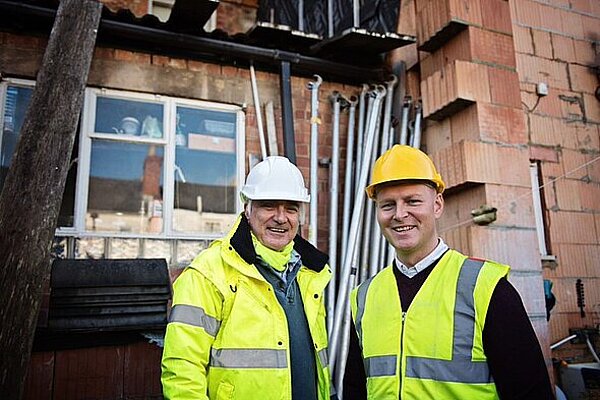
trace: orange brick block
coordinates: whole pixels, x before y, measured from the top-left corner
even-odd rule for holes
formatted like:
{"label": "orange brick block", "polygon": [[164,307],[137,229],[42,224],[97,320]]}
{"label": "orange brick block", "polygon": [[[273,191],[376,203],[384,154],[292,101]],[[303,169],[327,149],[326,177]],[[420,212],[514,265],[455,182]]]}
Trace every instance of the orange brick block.
{"label": "orange brick block", "polygon": [[551,35],[551,39],[553,51],[553,58],[556,60],[569,62],[571,63],[576,61],[575,52],[573,41],[570,37],[552,33]]}
{"label": "orange brick block", "polygon": [[477,107],[479,119],[480,133],[480,137],[485,140],[490,140],[495,142],[513,144],[524,144],[528,142],[527,133],[524,114],[521,109],[517,108],[506,107],[483,103],[478,103]]}
{"label": "orange brick block", "polygon": [[[577,38],[585,39],[584,24],[584,18],[581,14],[566,10],[562,10],[560,15],[562,24],[562,32],[567,35]],[[598,22],[596,19],[596,28]]]}
{"label": "orange brick block", "polygon": [[511,265],[513,271],[539,271],[541,277],[541,265],[535,229],[513,229],[491,225],[489,227],[473,225],[469,227],[469,236],[472,247],[472,256],[490,259],[502,263]]}
{"label": "orange brick block", "polygon": [[585,109],[586,118],[590,122],[600,123],[600,104],[593,94],[583,93],[583,101]]}
{"label": "orange brick block", "polygon": [[543,4],[539,4],[540,9],[539,11],[541,16],[540,21],[540,27],[547,30],[554,32],[563,32],[562,20],[562,16],[564,13],[568,13],[568,11],[564,11],[555,7],[551,6],[547,6]]}
{"label": "orange brick block", "polygon": [[534,54],[532,35],[531,31],[529,28],[516,25],[513,28],[513,39],[515,50],[516,52],[528,54]]}
{"label": "orange brick block", "polygon": [[537,146],[529,146],[530,155],[530,159],[555,163],[558,163],[559,160],[558,155],[556,148]]}
{"label": "orange brick block", "polygon": [[459,143],[464,140],[471,141],[476,141],[480,139],[480,130],[478,109],[477,104],[474,104],[455,114],[450,117],[452,143]]}
{"label": "orange brick block", "polygon": [[495,31],[511,34],[512,30],[509,2],[504,0],[487,0],[481,1],[482,23],[485,28]]}
{"label": "orange brick block", "polygon": [[582,212],[562,211],[550,212],[549,217],[550,235],[552,243],[592,244],[597,243],[596,240],[595,228],[589,214]]}
{"label": "orange brick block", "polygon": [[536,56],[543,57],[549,59],[553,57],[552,45],[551,40],[551,34],[546,31],[536,30],[532,30],[533,41],[535,54]]}
{"label": "orange brick block", "polygon": [[590,65],[595,62],[595,53],[593,45],[593,42],[589,41],[578,40],[574,40],[575,53],[576,59],[579,64]]}
{"label": "orange brick block", "polygon": [[498,68],[489,67],[488,72],[490,87],[491,102],[494,104],[508,106],[516,108],[521,108],[521,99],[519,87],[519,79],[518,74],[514,71]]}
{"label": "orange brick block", "polygon": [[469,28],[471,43],[471,48],[473,60],[477,60],[510,67],[516,67],[515,53],[512,36],[506,34],[489,31],[472,27]]}
{"label": "orange brick block", "polygon": [[596,75],[596,72],[592,66],[583,66],[575,64],[569,64],[568,67],[571,80],[571,90],[578,92],[594,93],[595,89],[598,85],[598,79]]}
{"label": "orange brick block", "polygon": [[514,4],[516,13],[516,20],[515,22],[525,26],[534,27],[539,27],[541,19],[540,8],[539,4],[532,0],[521,0],[523,1],[510,2]]}
{"label": "orange brick block", "polygon": [[555,191],[557,200],[557,204],[560,209],[566,211],[582,211],[582,207],[580,193],[580,186],[583,182],[578,180],[568,179],[559,179],[553,184]]}

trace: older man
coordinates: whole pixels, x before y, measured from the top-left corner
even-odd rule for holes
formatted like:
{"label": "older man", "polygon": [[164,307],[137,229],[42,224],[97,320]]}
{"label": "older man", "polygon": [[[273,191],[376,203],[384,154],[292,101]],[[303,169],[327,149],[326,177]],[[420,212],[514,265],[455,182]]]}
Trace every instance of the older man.
{"label": "older man", "polygon": [[245,209],[227,236],[213,242],[208,249],[200,253],[174,283],[173,305],[166,334],[162,365],[163,392],[167,399],[262,399],[324,400],[330,398],[330,378],[327,362],[327,339],[323,291],[331,278],[327,257],[298,235],[303,204],[310,200],[300,171],[284,157],[269,157],[251,169],[241,193]]}
{"label": "older man", "polygon": [[374,165],[371,183],[366,189],[369,197],[375,202],[377,218],[383,234],[396,251],[394,262],[352,292],[351,301],[354,326],[344,384],[344,399],[408,400],[471,399],[554,399],[541,350],[518,293],[507,279],[509,267],[492,261],[468,257],[448,247],[438,235],[436,225],[444,210],[443,193],[445,186],[433,163],[426,154],[412,147],[396,145],[381,156]]}

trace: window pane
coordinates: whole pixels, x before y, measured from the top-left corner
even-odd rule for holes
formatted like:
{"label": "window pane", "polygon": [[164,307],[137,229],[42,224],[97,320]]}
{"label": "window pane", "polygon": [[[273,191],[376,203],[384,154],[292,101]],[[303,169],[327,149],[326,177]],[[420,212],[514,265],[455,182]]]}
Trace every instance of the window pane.
{"label": "window pane", "polygon": [[98,96],[96,104],[96,117],[94,131],[98,133],[109,133],[123,135],[143,136],[153,138],[162,138],[164,129],[163,124],[163,105],[158,103],[153,103],[111,98]]}
{"label": "window pane", "polygon": [[[3,123],[0,152],[0,191],[2,190],[16,147],[19,134],[25,120],[25,114],[33,92],[33,88],[13,85],[6,86],[6,94],[4,104],[0,104],[0,109],[3,109]],[[74,216],[75,185],[77,173],[77,164],[74,160],[78,159],[78,140],[76,139],[72,153],[59,215],[58,222],[58,227],[73,227]]]}
{"label": "window pane", "polygon": [[145,233],[160,233],[163,227],[162,218],[163,156],[164,150],[162,146],[147,144],[139,144],[101,140],[92,140],[88,202],[88,207],[86,217],[86,229],[94,231]]}
{"label": "window pane", "polygon": [[176,120],[176,143],[175,188],[173,223],[174,230],[182,232],[197,232],[220,233],[225,232],[235,219],[237,162],[236,155],[236,113],[197,109],[178,106]]}
{"label": "window pane", "polygon": [[14,86],[7,86],[4,107],[3,129],[0,153],[0,191],[4,184],[13,155],[16,148],[18,136],[24,121],[26,111],[32,95],[33,89],[29,88]]}

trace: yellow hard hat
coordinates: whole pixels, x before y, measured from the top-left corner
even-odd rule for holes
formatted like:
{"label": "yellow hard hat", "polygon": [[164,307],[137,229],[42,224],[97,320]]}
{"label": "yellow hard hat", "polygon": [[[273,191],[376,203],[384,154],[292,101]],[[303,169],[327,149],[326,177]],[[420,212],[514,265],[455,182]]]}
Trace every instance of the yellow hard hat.
{"label": "yellow hard hat", "polygon": [[367,187],[366,192],[370,199],[374,199],[376,186],[383,183],[390,182],[408,180],[423,180],[431,182],[438,193],[442,193],[445,188],[445,184],[432,161],[427,154],[416,148],[404,145],[395,145],[376,160],[372,171],[371,182]]}

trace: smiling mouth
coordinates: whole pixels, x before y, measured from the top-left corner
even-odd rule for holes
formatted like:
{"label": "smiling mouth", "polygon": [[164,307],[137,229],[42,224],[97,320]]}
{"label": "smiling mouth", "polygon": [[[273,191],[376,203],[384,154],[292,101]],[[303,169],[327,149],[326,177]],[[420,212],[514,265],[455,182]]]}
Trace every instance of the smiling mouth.
{"label": "smiling mouth", "polygon": [[285,233],[287,230],[286,229],[278,228],[268,228],[269,231],[276,233]]}
{"label": "smiling mouth", "polygon": [[415,228],[415,226],[403,226],[399,227],[391,228],[395,231],[400,233],[407,232]]}

